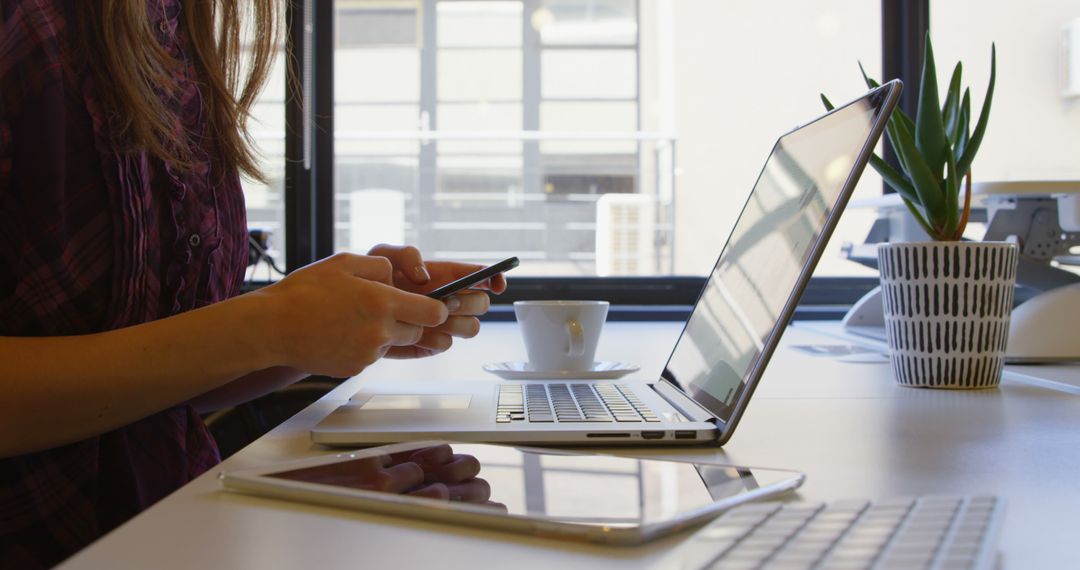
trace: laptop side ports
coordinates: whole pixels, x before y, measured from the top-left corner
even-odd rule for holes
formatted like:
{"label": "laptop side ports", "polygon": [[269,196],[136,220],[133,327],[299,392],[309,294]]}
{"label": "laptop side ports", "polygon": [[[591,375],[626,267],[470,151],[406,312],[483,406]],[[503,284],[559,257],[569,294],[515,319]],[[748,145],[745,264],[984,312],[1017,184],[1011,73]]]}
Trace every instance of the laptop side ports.
{"label": "laptop side ports", "polygon": [[641,434],[642,438],[649,440],[663,439],[664,435],[664,431],[642,431]]}

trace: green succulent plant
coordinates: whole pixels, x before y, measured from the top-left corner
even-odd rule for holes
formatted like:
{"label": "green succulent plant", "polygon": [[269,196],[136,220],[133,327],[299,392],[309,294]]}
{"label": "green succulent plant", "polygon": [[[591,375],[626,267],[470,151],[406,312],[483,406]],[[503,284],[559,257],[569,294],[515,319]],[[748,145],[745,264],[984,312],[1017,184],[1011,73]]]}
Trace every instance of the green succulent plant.
{"label": "green succulent plant", "polygon": [[[929,32],[925,42],[925,52],[915,121],[897,107],[887,123],[886,134],[897,156],[901,171],[897,171],[877,155],[871,155],[870,163],[889,185],[899,193],[908,209],[930,237],[938,241],[956,241],[961,239],[970,215],[971,187],[971,165],[985,133],[996,79],[996,46],[992,45],[990,78],[982,108],[973,131],[971,125],[970,89],[965,87],[961,98],[962,63],[956,63],[943,104],[939,98],[936,68]],[[869,88],[877,88],[879,83],[868,76],[860,63],[860,70]],[[823,93],[821,98],[827,110],[835,108]],[[966,186],[962,205],[960,201],[961,183],[966,178]]]}

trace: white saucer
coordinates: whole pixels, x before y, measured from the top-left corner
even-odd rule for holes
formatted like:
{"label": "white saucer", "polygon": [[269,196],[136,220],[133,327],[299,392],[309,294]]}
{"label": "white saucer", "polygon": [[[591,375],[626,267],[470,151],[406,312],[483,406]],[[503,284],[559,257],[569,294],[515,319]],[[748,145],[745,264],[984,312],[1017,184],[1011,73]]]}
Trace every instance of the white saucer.
{"label": "white saucer", "polygon": [[496,362],[483,365],[483,369],[504,379],[530,380],[535,379],[616,379],[639,370],[638,366],[631,364],[619,362],[594,362],[591,369],[580,371],[563,370],[549,371],[543,371],[533,370],[527,362]]}

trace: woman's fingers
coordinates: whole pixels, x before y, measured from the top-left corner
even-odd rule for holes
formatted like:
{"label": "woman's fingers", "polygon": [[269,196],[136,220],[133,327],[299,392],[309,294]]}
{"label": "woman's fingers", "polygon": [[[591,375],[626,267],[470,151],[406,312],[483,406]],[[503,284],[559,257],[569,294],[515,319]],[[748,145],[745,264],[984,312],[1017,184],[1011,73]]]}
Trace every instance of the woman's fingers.
{"label": "woman's fingers", "polygon": [[431,354],[438,354],[446,351],[450,349],[453,343],[452,336],[437,329],[426,329],[420,339],[415,345]]}
{"label": "woman's fingers", "polygon": [[386,353],[387,358],[404,359],[428,357],[447,351],[452,347],[454,337],[463,338],[472,338],[478,334],[480,327],[480,321],[474,317],[465,317],[451,316],[443,324],[433,328],[425,328],[417,341],[408,345],[398,344],[391,346]]}
{"label": "woman's fingers", "polygon": [[369,255],[383,257],[391,261],[395,276],[401,275],[409,282],[415,285],[426,285],[432,278],[427,269],[420,251],[412,246],[400,246],[384,244],[380,244],[369,250]]}
{"label": "woman's fingers", "polygon": [[321,263],[312,265],[323,265],[327,267],[336,268],[348,274],[365,279],[382,283],[389,285],[393,285],[392,277],[393,267],[387,258],[381,257],[364,256],[348,253],[337,253]]}
{"label": "woman's fingers", "polygon": [[442,350],[435,350],[417,345],[405,346],[391,347],[387,350],[381,356],[385,358],[394,359],[414,359],[430,357],[445,351]]}
{"label": "woman's fingers", "polygon": [[433,327],[444,323],[448,316],[448,308],[441,301],[389,287],[386,293],[386,302],[390,307],[390,313],[397,321],[402,323],[427,327]]}
{"label": "woman's fingers", "polygon": [[446,322],[436,327],[428,329],[437,333],[459,338],[473,338],[479,333],[480,327],[480,322],[476,317],[454,316],[448,318]]}
{"label": "woman's fingers", "polygon": [[486,292],[480,291],[469,291],[467,290],[458,292],[444,300],[448,308],[450,315],[478,316],[487,313],[490,308],[490,298]]}
{"label": "woman's fingers", "polygon": [[389,337],[387,342],[387,346],[410,346],[416,344],[423,336],[426,330],[422,327],[401,322],[397,322],[390,325],[389,330]]}

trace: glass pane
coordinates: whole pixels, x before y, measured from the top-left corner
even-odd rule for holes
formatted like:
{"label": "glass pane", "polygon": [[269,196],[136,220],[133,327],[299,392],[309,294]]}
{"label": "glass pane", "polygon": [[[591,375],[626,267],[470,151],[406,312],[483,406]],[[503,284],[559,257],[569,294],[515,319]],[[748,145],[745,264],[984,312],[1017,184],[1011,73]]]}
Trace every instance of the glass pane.
{"label": "glass pane", "polygon": [[[512,255],[532,238],[538,225],[530,220],[523,196],[522,165],[520,155],[520,142],[518,153],[509,155],[473,154],[451,154],[443,152],[441,143],[438,165],[437,189],[433,199],[427,226],[426,249],[429,255],[438,258],[468,260],[487,264]],[[510,238],[515,234],[529,234],[524,239]]]}
{"label": "glass pane", "polygon": [[520,157],[522,146],[519,134],[522,122],[522,106],[518,103],[445,103],[439,105],[437,119],[439,131],[453,133],[475,133],[458,139],[440,139],[439,146],[440,153],[475,153],[513,154]]}
{"label": "glass pane", "polygon": [[422,33],[419,2],[397,1],[362,2],[342,0],[336,4],[338,17],[338,43],[335,53],[335,249],[364,252],[377,243],[413,243],[417,240],[410,216],[419,186],[419,159],[422,143],[418,134],[424,117],[420,106]]}
{"label": "glass pane", "polygon": [[335,250],[365,252],[378,243],[415,243],[416,237],[407,214],[417,190],[418,178],[418,162],[415,154],[381,155],[339,152],[335,164]]}
{"label": "glass pane", "polygon": [[387,46],[417,46],[419,42],[419,20],[420,10],[418,2],[406,2],[392,3],[374,3],[370,5],[354,2],[347,2],[337,7],[336,14],[336,43],[338,47]]}
{"label": "glass pane", "polygon": [[443,103],[438,106],[438,124],[441,131],[465,131],[472,132],[495,131],[519,131],[522,119],[522,105],[518,103],[481,103]]}
{"label": "glass pane", "polygon": [[[268,181],[264,184],[245,178],[241,180],[247,211],[247,222],[249,230],[261,230],[269,232],[269,254],[279,268],[284,268],[285,235],[284,223],[285,131],[284,123],[285,111],[285,56],[281,45],[274,62],[274,66],[266,86],[253,107],[249,128],[254,138],[259,159],[259,166]],[[248,268],[248,278],[255,280],[275,280],[280,278],[264,260],[257,265]]]}
{"label": "glass pane", "polygon": [[[785,0],[760,5],[699,0],[544,0],[529,14],[518,1],[436,2],[438,30],[420,30],[420,38],[438,38],[431,76],[437,109],[421,109],[421,48],[339,48],[337,56],[338,165],[368,172],[339,178],[339,192],[387,189],[402,193],[387,219],[401,221],[388,241],[401,236],[423,250],[480,260],[495,260],[508,251],[522,257],[521,275],[705,274],[711,267],[776,137],[821,113],[820,92],[840,103],[865,92],[857,66],[861,60],[871,75],[880,76],[880,3],[851,0],[828,0],[813,3]],[[818,274],[873,274],[839,255],[842,242],[862,242],[876,214],[870,209],[849,208],[819,267]],[[869,169],[864,175],[856,197],[880,196],[881,180]],[[524,25],[539,31],[541,46],[521,42]],[[352,235],[339,238],[339,247],[354,247]],[[341,233],[349,232],[350,218],[340,215]],[[507,133],[508,141],[475,133]]]}
{"label": "glass pane", "polygon": [[416,131],[419,125],[419,106],[412,104],[406,104],[402,105],[392,104],[379,105],[375,104],[339,104],[335,105],[335,131],[339,138],[348,138],[357,132],[386,131]]}
{"label": "glass pane", "polygon": [[348,102],[418,102],[420,94],[420,53],[418,49],[376,48],[340,48],[335,51],[335,99],[337,103]]}
{"label": "glass pane", "polygon": [[520,1],[443,1],[438,3],[438,46],[443,47],[519,47],[522,43],[522,5]]}
{"label": "glass pane", "polygon": [[522,97],[522,60],[521,51],[516,49],[463,49],[440,51],[438,58],[438,96],[441,101],[520,101]]}
{"label": "glass pane", "polygon": [[542,43],[546,45],[636,45],[638,26],[637,27],[636,0],[542,0],[539,7],[530,15],[530,25],[540,33]]}
{"label": "glass pane", "polygon": [[635,141],[635,128],[637,121],[637,105],[632,102],[549,102],[541,103],[541,128],[545,131],[580,134],[583,140],[554,140],[542,142],[541,146],[543,153],[584,153],[635,152],[637,145]]}
{"label": "glass pane", "polygon": [[544,98],[635,98],[637,91],[637,63],[635,50],[568,50],[544,50],[542,57],[542,94]]}

